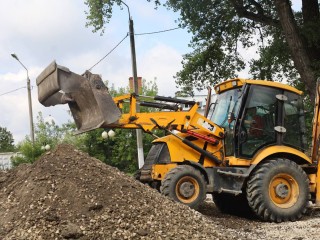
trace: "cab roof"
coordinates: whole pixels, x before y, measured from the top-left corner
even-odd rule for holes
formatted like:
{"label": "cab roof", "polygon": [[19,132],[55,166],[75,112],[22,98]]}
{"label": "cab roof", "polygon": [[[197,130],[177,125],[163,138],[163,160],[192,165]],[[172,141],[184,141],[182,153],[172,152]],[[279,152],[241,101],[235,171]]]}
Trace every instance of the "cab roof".
{"label": "cab roof", "polygon": [[254,80],[238,78],[234,78],[236,79],[230,79],[223,82],[219,84],[215,85],[214,89],[217,94],[236,87],[240,87],[244,85],[245,84],[259,85],[272,87],[289,91],[293,92],[302,96],[303,92],[291,86],[282,83],[264,80]]}

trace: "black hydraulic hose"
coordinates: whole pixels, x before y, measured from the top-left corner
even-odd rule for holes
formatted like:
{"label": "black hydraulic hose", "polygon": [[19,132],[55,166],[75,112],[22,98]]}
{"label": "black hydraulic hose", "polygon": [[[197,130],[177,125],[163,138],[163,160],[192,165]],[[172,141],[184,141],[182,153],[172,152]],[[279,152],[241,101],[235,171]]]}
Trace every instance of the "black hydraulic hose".
{"label": "black hydraulic hose", "polygon": [[194,105],[197,103],[194,101],[192,101],[181,99],[169,97],[159,96],[155,96],[154,99],[159,101],[163,101],[175,103],[179,103],[189,105]]}
{"label": "black hydraulic hose", "polygon": [[200,153],[206,157],[210,159],[216,163],[217,164],[221,164],[221,160],[220,160],[213,155],[210,154],[210,153],[194,144],[190,141],[186,139],[182,139],[182,142],[193,149]]}
{"label": "black hydraulic hose", "polygon": [[152,102],[148,102],[142,101],[141,103],[140,101],[140,106],[151,107],[155,108],[166,109],[176,111],[178,110],[178,106],[174,105],[167,104],[163,103]]}

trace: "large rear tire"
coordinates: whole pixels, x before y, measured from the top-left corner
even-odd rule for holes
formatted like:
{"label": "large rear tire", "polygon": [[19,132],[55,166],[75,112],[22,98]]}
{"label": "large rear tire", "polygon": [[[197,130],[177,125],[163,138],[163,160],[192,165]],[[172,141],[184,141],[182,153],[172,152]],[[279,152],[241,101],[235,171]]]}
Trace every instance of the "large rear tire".
{"label": "large rear tire", "polygon": [[257,168],[252,174],[247,184],[247,197],[249,205],[259,218],[265,221],[274,222],[295,221],[301,218],[306,211],[309,199],[310,192],[309,191],[309,181],[306,174],[299,165],[287,159],[275,159],[273,160],[269,160],[257,167]]}
{"label": "large rear tire", "polygon": [[200,171],[191,166],[185,165],[180,165],[170,170],[165,176],[161,183],[160,192],[164,195],[169,197],[190,207],[195,209],[205,200],[206,196],[206,183],[204,178]]}

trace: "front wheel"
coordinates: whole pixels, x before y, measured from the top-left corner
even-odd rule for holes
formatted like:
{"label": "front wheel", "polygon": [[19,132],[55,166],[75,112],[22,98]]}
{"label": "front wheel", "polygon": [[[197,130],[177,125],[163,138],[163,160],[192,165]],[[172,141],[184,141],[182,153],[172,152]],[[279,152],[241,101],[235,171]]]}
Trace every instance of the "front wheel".
{"label": "front wheel", "polygon": [[204,178],[200,171],[196,169],[191,166],[185,165],[181,165],[172,169],[167,173],[162,181],[160,189],[161,193],[177,201],[187,205],[192,208],[196,208],[205,200],[206,194],[206,183]]}
{"label": "front wheel", "polygon": [[247,184],[247,196],[248,202],[253,211],[263,220],[273,222],[294,221],[300,219],[306,211],[309,199],[309,183],[307,175],[302,169],[302,168],[292,161],[285,159],[275,159],[273,160],[269,160],[257,167],[257,168],[252,174]]}

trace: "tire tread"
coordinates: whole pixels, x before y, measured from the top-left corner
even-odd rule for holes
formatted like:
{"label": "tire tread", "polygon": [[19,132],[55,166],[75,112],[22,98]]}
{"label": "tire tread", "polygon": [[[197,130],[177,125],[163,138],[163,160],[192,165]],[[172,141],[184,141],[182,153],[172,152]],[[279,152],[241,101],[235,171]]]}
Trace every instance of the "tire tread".
{"label": "tire tread", "polygon": [[310,195],[309,190],[309,183],[308,178],[306,174],[301,167],[294,162],[287,159],[278,158],[269,160],[261,164],[252,174],[247,183],[247,188],[246,190],[248,202],[249,205],[252,209],[262,220],[272,222],[281,222],[290,220],[295,221],[301,218],[304,213],[306,212],[307,208],[308,201],[303,202],[300,204],[302,205],[296,212],[284,214],[274,211],[266,206],[267,199],[264,199],[263,194],[263,189],[264,177],[269,173],[270,169],[276,168],[280,166],[285,166],[292,171],[296,171],[303,180],[302,181],[300,188],[307,188],[307,200],[309,200]]}
{"label": "tire tread", "polygon": [[204,177],[200,171],[191,166],[187,165],[178,165],[178,166],[170,170],[165,176],[161,183],[160,190],[161,193],[166,196],[172,198],[172,193],[170,188],[172,184],[173,181],[177,175],[182,174],[185,172],[187,172],[198,177],[202,180],[204,194],[200,195],[200,198],[196,200],[197,201],[189,206],[192,208],[196,208],[205,200],[206,196],[206,183]]}

